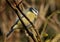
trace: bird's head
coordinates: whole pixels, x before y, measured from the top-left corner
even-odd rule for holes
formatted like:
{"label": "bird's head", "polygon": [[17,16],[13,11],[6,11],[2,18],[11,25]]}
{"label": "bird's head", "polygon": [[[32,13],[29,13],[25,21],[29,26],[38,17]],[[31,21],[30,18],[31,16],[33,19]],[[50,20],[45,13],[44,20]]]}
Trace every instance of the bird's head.
{"label": "bird's head", "polygon": [[31,8],[33,7],[29,8],[29,12],[30,11],[36,15],[38,15],[38,12],[36,8]]}

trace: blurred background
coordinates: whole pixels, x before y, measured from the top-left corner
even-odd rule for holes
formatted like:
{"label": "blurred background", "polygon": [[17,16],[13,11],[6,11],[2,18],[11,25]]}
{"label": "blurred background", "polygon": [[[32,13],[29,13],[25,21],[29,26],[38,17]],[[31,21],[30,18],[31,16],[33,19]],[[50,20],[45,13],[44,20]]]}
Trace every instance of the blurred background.
{"label": "blurred background", "polygon": [[[38,17],[37,16],[36,23],[34,24],[35,25],[35,29],[37,30],[41,38],[42,37],[41,39],[38,39],[41,40],[41,42],[60,42],[60,0],[15,0],[17,4],[18,4],[20,1],[23,1],[22,4],[19,6],[23,12],[23,10],[31,7],[36,8],[38,10]],[[17,16],[13,9],[8,5],[8,3],[6,2],[6,0],[0,0],[0,42],[35,42],[31,39],[31,37],[28,36],[26,36],[25,31],[22,28],[21,30],[16,30],[7,39],[6,35],[9,31],[11,29],[11,27],[16,22]],[[13,6],[15,4],[12,2],[13,0],[9,0]],[[46,36],[46,35],[48,35]],[[43,36],[43,37],[42,36]]]}

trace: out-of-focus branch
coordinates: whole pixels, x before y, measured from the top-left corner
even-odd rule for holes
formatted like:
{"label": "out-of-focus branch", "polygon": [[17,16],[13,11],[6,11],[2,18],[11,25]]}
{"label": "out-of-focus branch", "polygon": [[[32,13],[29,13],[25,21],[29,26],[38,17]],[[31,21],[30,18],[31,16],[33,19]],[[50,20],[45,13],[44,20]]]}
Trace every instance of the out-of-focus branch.
{"label": "out-of-focus branch", "polygon": [[[41,26],[43,21],[45,21],[45,16],[47,12],[49,5],[47,4],[44,9],[44,4],[41,4],[39,13],[37,19],[35,23],[35,29],[37,29]],[[39,23],[38,24],[38,22],[39,22]],[[36,27],[36,25],[37,25],[37,26]]]}
{"label": "out-of-focus branch", "polygon": [[25,1],[21,2],[28,8],[32,6],[30,5]]}
{"label": "out-of-focus branch", "polygon": [[[50,22],[47,22],[47,21],[47,19],[45,17],[47,11],[46,10],[48,10],[48,7],[45,8],[45,11],[44,9],[44,5],[43,4],[39,7],[41,7],[40,10],[39,15],[35,23],[36,28],[34,29],[38,29],[40,26],[41,24],[42,26],[42,22],[45,22],[50,26],[55,30],[58,32],[59,32],[58,27]],[[54,11],[56,9],[54,8],[52,11]],[[45,31],[46,27],[43,28],[44,30]],[[48,6],[52,4],[52,3],[48,5],[47,6]],[[53,7],[51,6],[52,9],[55,5]],[[54,14],[55,14],[55,13],[54,12]],[[52,14],[52,16],[53,16],[53,15]],[[45,28],[45,29],[44,29],[44,28]]]}
{"label": "out-of-focus branch", "polygon": [[55,0],[49,0],[50,7],[51,11],[55,11],[56,9],[56,5]]}
{"label": "out-of-focus branch", "polygon": [[48,20],[52,20],[50,18],[56,14],[56,11],[54,12],[49,16],[47,22],[45,19],[45,23],[46,21],[49,26],[50,26],[59,33],[59,28],[58,30],[59,26],[58,28],[55,24],[52,24],[55,22],[52,21],[48,22]]}
{"label": "out-of-focus branch", "polygon": [[[59,27],[56,23],[54,19],[48,19],[50,20],[50,24],[52,25],[49,26],[53,27],[54,30],[57,30],[55,31],[59,33],[59,28],[58,30]],[[51,16],[52,17],[54,17],[54,15],[58,15],[57,12],[59,11],[56,11],[52,13]],[[56,17],[55,16],[55,18],[56,18]]]}
{"label": "out-of-focus branch", "polygon": [[[52,26],[54,28],[54,30],[56,30],[57,32],[59,32],[59,29],[58,29],[59,28],[57,25],[55,25],[53,21],[47,22],[51,24],[50,26]],[[56,11],[51,14],[48,18],[50,21],[52,16],[53,17],[54,15],[56,15],[57,12]],[[49,18],[50,18],[50,19]]]}
{"label": "out-of-focus branch", "polygon": [[[40,24],[41,26],[44,20],[45,20],[45,16],[47,12],[49,5],[48,3],[45,7],[44,9],[44,4],[42,3],[40,7],[40,9],[37,19],[35,23],[35,29],[37,29],[38,30],[40,26]],[[41,37],[40,34],[39,37]],[[43,20],[42,21],[42,19],[43,19]],[[41,39],[40,38],[40,40],[41,40]]]}
{"label": "out-of-focus branch", "polygon": [[57,17],[58,13],[57,14],[53,16],[53,18],[55,22],[58,26],[59,28],[60,26],[60,22],[59,22]]}
{"label": "out-of-focus branch", "polygon": [[[46,6],[45,8],[44,8],[44,4],[43,4],[40,6],[41,8],[40,8],[40,12],[35,25],[37,27],[35,29],[39,28],[40,24],[43,24],[41,23],[42,20],[43,22],[47,22],[47,19],[45,18],[45,15],[46,15],[49,5]],[[58,29],[57,29],[58,27],[50,22],[46,23],[52,27],[55,28],[55,30],[59,32]],[[42,34],[45,31],[46,27],[43,28],[44,30],[43,30]],[[44,9],[45,9],[45,10]],[[40,21],[40,22],[39,21]],[[36,25],[37,25],[37,26]],[[45,28],[45,29],[44,29]],[[42,36],[42,35],[41,36]]]}

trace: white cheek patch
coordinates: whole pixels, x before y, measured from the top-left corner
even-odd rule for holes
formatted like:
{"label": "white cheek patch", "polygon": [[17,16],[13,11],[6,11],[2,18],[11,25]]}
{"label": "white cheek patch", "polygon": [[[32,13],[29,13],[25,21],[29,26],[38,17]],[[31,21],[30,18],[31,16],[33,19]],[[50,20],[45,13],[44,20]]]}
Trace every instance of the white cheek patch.
{"label": "white cheek patch", "polygon": [[32,10],[35,15],[38,15],[38,11],[35,9]]}
{"label": "white cheek patch", "polygon": [[39,15],[33,10],[32,10],[35,15]]}

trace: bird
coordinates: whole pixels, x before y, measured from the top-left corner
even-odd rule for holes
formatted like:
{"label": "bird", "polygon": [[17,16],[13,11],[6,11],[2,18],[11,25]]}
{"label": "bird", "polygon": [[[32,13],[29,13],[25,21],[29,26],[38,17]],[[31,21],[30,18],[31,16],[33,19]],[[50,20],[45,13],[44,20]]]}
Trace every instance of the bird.
{"label": "bird", "polygon": [[[34,24],[37,18],[38,14],[38,10],[35,8],[29,7],[31,8],[24,10],[26,11],[22,11],[25,13],[26,17],[28,17],[29,20]],[[7,38],[14,30],[18,29],[23,28],[21,21],[20,22],[19,18],[17,18],[15,23],[11,28],[11,29],[7,34]],[[21,14],[21,18],[26,26],[26,27],[30,28],[28,27],[31,27],[31,25],[27,19],[22,15]]]}

